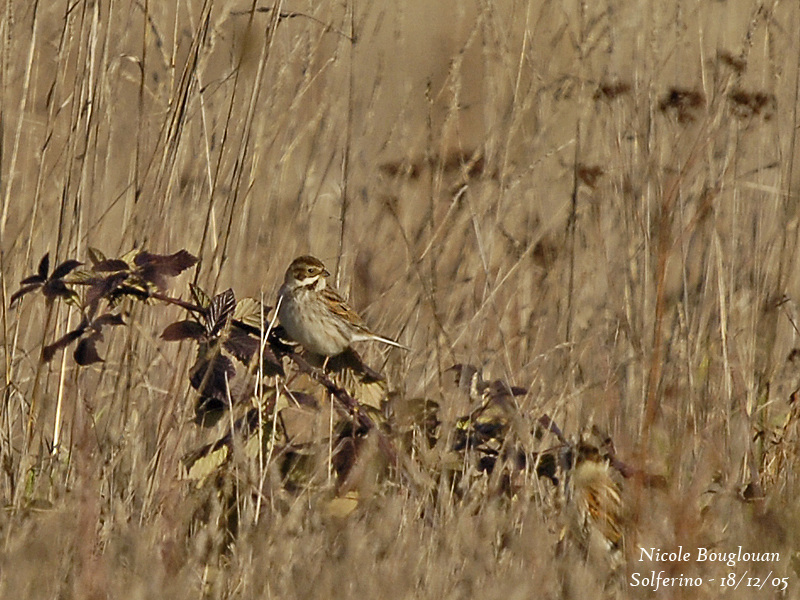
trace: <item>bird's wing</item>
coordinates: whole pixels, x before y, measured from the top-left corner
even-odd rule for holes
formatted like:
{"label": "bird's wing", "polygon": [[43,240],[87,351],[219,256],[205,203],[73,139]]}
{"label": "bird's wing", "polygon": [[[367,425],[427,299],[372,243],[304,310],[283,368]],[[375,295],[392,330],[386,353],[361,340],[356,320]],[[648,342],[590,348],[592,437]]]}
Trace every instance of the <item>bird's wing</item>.
{"label": "bird's wing", "polygon": [[324,298],[328,301],[332,312],[350,323],[356,328],[361,329],[368,330],[363,320],[334,289],[327,287],[322,290]]}
{"label": "bird's wing", "polygon": [[363,320],[334,289],[327,287],[322,290],[323,295],[328,302],[332,311],[352,325],[356,332],[355,341],[370,339],[378,341],[400,348],[407,350],[411,350],[410,348],[390,338],[380,336],[371,331]]}

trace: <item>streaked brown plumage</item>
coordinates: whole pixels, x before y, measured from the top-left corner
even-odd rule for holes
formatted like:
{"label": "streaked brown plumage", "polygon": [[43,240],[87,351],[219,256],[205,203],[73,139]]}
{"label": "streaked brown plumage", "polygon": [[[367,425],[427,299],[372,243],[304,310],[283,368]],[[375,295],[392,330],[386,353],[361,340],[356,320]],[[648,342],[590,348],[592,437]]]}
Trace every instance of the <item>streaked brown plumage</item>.
{"label": "streaked brown plumage", "polygon": [[602,547],[613,554],[619,553],[623,546],[623,504],[618,486],[611,474],[611,468],[608,462],[601,457],[597,448],[587,444],[580,444],[577,449],[574,469],[570,475],[570,497],[574,512],[573,523],[578,538],[585,549],[591,553],[597,548]]}
{"label": "streaked brown plumage", "polygon": [[286,272],[283,285],[280,289],[278,315],[281,323],[289,336],[310,352],[327,357],[335,356],[346,350],[353,342],[373,340],[401,348],[408,348],[389,338],[372,333],[361,318],[326,281],[330,274],[320,260],[312,256],[300,256],[293,261]]}

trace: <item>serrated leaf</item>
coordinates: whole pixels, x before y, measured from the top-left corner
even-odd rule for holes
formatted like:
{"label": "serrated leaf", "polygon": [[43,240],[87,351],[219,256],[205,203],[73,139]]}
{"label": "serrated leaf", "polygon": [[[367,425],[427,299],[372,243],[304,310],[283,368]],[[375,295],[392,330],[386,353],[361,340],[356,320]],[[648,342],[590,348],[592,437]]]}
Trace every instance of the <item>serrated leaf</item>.
{"label": "serrated leaf", "polygon": [[205,329],[201,324],[191,320],[183,320],[171,324],[165,328],[160,337],[166,341],[178,341],[186,339],[193,339],[197,340],[202,339],[205,333]]}
{"label": "serrated leaf", "polygon": [[62,279],[72,271],[79,266],[83,264],[82,262],[72,259],[70,259],[63,262],[57,266],[50,277],[50,279]]}
{"label": "serrated leaf", "polygon": [[190,284],[190,291],[195,304],[204,309],[207,309],[211,304],[211,297],[203,290],[198,286],[194,284]]}
{"label": "serrated leaf", "polygon": [[236,304],[233,290],[229,288],[225,291],[215,296],[212,300],[211,304],[206,311],[206,320],[208,333],[212,336],[218,335],[225,326],[234,310]]}
{"label": "serrated leaf", "polygon": [[134,259],[134,264],[139,267],[150,267],[156,269],[161,275],[172,276],[176,276],[185,270],[193,266],[197,263],[198,259],[184,249],[170,255],[162,255],[154,254],[144,251],[140,252]]}
{"label": "serrated leaf", "polygon": [[42,360],[45,362],[50,362],[56,353],[60,348],[57,344],[53,343],[44,347],[42,353]]}
{"label": "serrated leaf", "polygon": [[171,255],[158,255],[143,251],[137,254],[134,259],[139,277],[144,280],[151,283],[161,290],[165,289],[167,284],[167,278],[176,276],[197,263],[198,259],[185,250],[181,250]]}
{"label": "serrated leaf", "polygon": [[149,289],[153,289],[164,292],[167,287],[167,278],[155,268],[150,266],[146,266],[138,271],[137,275],[141,280],[144,286]]}
{"label": "serrated leaf", "polygon": [[224,348],[230,352],[234,357],[244,364],[248,364],[252,358],[257,352],[259,347],[259,341],[237,328],[233,328],[227,338],[223,343]]}
{"label": "serrated leaf", "polygon": [[242,298],[237,304],[233,314],[234,319],[259,330],[264,329],[269,322],[268,315],[273,308],[265,304],[252,298]]}

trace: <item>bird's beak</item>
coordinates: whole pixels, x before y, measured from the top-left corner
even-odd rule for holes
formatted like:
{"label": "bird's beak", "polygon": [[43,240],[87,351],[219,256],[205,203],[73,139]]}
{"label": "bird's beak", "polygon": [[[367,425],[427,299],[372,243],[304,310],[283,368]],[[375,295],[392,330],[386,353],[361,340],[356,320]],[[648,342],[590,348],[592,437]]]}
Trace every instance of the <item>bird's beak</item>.
{"label": "bird's beak", "polygon": [[326,278],[330,276],[329,270],[328,272],[327,269],[323,268],[321,275]]}

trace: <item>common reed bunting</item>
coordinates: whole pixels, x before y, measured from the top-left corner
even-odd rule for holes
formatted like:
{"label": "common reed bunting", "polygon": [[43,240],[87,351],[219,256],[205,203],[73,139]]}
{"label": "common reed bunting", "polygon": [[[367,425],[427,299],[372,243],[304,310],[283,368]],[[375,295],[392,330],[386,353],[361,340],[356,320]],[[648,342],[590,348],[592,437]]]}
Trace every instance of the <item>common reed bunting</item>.
{"label": "common reed bunting", "polygon": [[361,318],[326,280],[331,275],[320,260],[312,256],[301,256],[293,260],[286,272],[283,285],[280,289],[278,317],[288,335],[310,352],[326,357],[336,356],[347,350],[354,341],[377,341],[408,350],[409,348],[389,338],[372,333]]}

